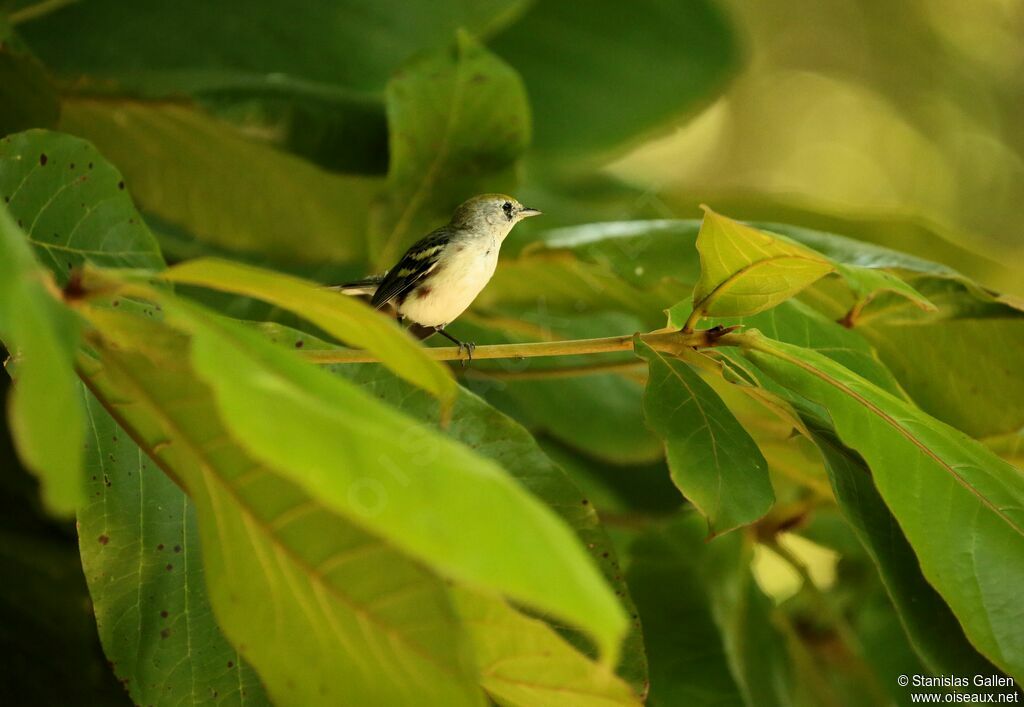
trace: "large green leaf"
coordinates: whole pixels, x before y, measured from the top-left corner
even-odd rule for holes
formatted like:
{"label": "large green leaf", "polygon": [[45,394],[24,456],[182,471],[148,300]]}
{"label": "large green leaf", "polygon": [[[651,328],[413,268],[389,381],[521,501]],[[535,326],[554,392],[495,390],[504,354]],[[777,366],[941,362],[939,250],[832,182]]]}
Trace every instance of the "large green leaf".
{"label": "large green leaf", "polygon": [[530,141],[529,105],[518,74],[461,31],[452,49],[430,55],[404,69],[387,84],[387,108],[390,137],[389,196],[381,206],[371,237],[371,254],[381,268],[389,268],[413,241],[423,236],[431,228],[444,222],[458,204],[479,192],[509,191],[515,180],[511,170]]}
{"label": "large green leaf", "polygon": [[209,259],[185,263],[163,273],[162,277],[173,282],[198,285],[261,299],[302,317],[343,342],[373,352],[386,365],[410,381],[422,387],[448,403],[454,399],[456,384],[448,369],[439,363],[426,357],[419,346],[393,322],[357,301],[295,278],[227,261]]}
{"label": "large green leaf", "polygon": [[60,284],[66,282],[70,269],[86,262],[109,267],[158,268],[164,265],[157,244],[136,210],[120,173],[89,143],[69,135],[39,130],[32,130],[7,137],[0,144],[0,196],[36,251],[41,262],[51,269]]}
{"label": "large green leaf", "polygon": [[739,47],[719,6],[702,0],[683,3],[643,0],[626,4],[605,0],[588,3],[585,10],[570,0],[547,0],[538,2],[515,23],[491,42],[497,52],[524,76],[535,115],[537,147],[545,153],[578,157],[597,151],[606,152],[655,129],[667,125],[711,100],[739,66]]}
{"label": "large green leaf", "polygon": [[814,428],[814,440],[824,457],[836,499],[840,508],[875,565],[912,645],[925,665],[935,674],[991,674],[994,669],[968,642],[960,625],[940,596],[922,575],[917,560],[892,514],[885,505],[871,478],[871,473],[859,456],[847,449],[826,429]]}
{"label": "large green leaf", "polygon": [[635,338],[636,353],[648,362],[649,376],[644,397],[644,414],[649,425],[663,438],[673,480],[683,493],[707,519],[710,535],[718,535],[756,521],[770,509],[775,499],[768,473],[768,465],[756,444],[711,387],[686,362],[655,351]]}
{"label": "large green leaf", "polygon": [[9,419],[15,446],[26,467],[40,477],[43,500],[54,514],[69,515],[82,502],[84,494],[81,475],[84,416],[75,388],[76,384],[72,365],[78,342],[78,321],[55,296],[53,282],[49,275],[36,261],[26,241],[26,236],[15,223],[7,208],[0,205],[0,338],[11,353],[14,367],[9,360],[6,367],[16,383],[7,401]]}
{"label": "large green leaf", "polygon": [[360,704],[480,704],[472,662],[443,582],[417,563],[347,521],[276,470],[250,455],[233,437],[214,394],[192,370],[187,339],[168,329],[128,313],[88,310],[89,317],[102,333],[91,338],[102,363],[82,359],[81,372],[91,390],[156,463],[187,490],[195,506],[210,603],[226,636],[259,673],[272,699],[279,704],[329,704],[344,700]]}
{"label": "large green leaf", "polygon": [[[595,501],[584,495],[561,467],[555,464],[523,427],[464,388],[460,388],[447,431],[448,435],[498,463],[522,485],[548,505],[570,525],[585,545],[627,611],[634,611],[628,587],[623,579],[615,549],[598,517]],[[432,425],[440,424],[439,408],[427,396],[379,366],[339,364],[331,367],[332,372],[350,379],[381,399],[399,408],[405,413]],[[623,644],[623,661],[617,670],[640,693],[647,679],[641,628],[635,625]],[[283,346],[291,346],[293,341],[303,341],[303,349],[320,348],[325,345],[309,335],[296,337],[295,332],[272,325],[262,325],[264,333]],[[568,627],[561,627],[563,633],[578,640]]]}
{"label": "large green leaf", "polygon": [[236,129],[195,109],[171,103],[150,103],[127,100],[68,99],[63,103],[62,129],[89,139],[123,171],[127,184],[141,208],[193,233],[197,238],[232,250],[273,256],[281,261],[308,262],[357,258],[365,252],[365,233],[368,209],[379,184],[373,180],[327,173],[305,161],[245,139]]}
{"label": "large green leaf", "polygon": [[89,586],[101,640],[113,671],[121,679],[136,704],[164,705],[224,701],[237,704],[269,704],[254,673],[222,635],[211,611],[204,576],[195,508],[186,496],[115,422],[94,397],[86,393],[89,432],[86,445],[87,502],[78,510],[78,526],[81,560]]}
{"label": "large green leaf", "polygon": [[[554,615],[589,633],[607,659],[614,662],[627,627],[622,608],[569,528],[537,500],[522,490],[499,466],[370,397],[351,384],[302,362],[292,352],[279,350],[243,328],[217,319],[186,303],[143,291],[146,296],[157,298],[176,323],[192,333],[192,364],[214,392],[226,425],[249,451],[333,509],[451,577],[494,591]],[[395,445],[395,439],[417,439],[417,445]],[[533,550],[540,545],[547,549],[540,557]]]}
{"label": "large green leaf", "polygon": [[1024,615],[1017,588],[1024,582],[1024,476],[978,443],[822,355],[804,348],[751,336],[747,355],[776,381],[826,409],[843,444],[857,451],[870,467],[876,487],[903,530],[920,563],[924,575],[950,607],[974,645],[1000,668],[1017,677],[1024,675],[1024,641],[1016,628]]}

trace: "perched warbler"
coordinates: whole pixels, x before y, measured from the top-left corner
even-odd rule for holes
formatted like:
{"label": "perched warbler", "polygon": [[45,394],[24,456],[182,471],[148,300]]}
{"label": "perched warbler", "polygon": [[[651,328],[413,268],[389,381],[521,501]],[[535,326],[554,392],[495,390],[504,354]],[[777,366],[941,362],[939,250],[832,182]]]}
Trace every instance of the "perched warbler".
{"label": "perched warbler", "polygon": [[471,360],[475,344],[462,342],[444,331],[445,327],[467,309],[494,274],[501,245],[513,227],[523,219],[541,214],[539,210],[525,207],[512,197],[500,194],[482,194],[467,200],[458,207],[447,224],[430,233],[410,247],[395,266],[384,273],[330,288],[351,295],[371,295],[370,304],[379,309],[390,305],[394,308],[400,321],[407,322],[412,333],[421,339],[439,332],[466,352]]}

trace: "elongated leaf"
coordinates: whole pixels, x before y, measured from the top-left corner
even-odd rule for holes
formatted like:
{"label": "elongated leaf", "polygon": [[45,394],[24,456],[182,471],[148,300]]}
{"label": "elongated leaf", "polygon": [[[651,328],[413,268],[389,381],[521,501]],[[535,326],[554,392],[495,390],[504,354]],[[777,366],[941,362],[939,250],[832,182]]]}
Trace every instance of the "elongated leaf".
{"label": "elongated leaf", "polygon": [[89,139],[123,171],[128,188],[143,209],[186,229],[200,239],[236,251],[269,255],[285,261],[308,262],[357,258],[365,252],[365,228],[370,202],[379,185],[373,180],[327,173],[302,160],[247,140],[231,126],[193,109],[174,104],[121,100],[68,99],[63,103],[62,129]]}
{"label": "elongated leaf", "polygon": [[836,499],[843,513],[874,563],[911,643],[925,665],[935,674],[991,674],[994,669],[968,642],[960,625],[940,596],[924,578],[911,548],[872,482],[870,471],[859,457],[841,445],[828,430],[814,429],[814,440],[824,457]]}
{"label": "elongated leaf", "polygon": [[705,207],[705,217],[697,238],[697,247],[701,257],[702,272],[693,294],[693,309],[700,316],[743,316],[755,314],[779,304],[835,269],[825,257],[806,248],[777,238],[717,214]]}
{"label": "elongated leaf", "polygon": [[[162,297],[161,304],[192,336],[192,363],[212,389],[227,426],[248,450],[335,510],[448,575],[496,591],[558,617],[589,633],[606,658],[614,662],[627,627],[622,608],[575,537],[563,522],[511,480],[500,467],[373,399],[351,384],[301,362],[290,352],[277,350],[249,331],[214,319],[197,308]],[[413,448],[393,444],[407,434],[421,441]],[[547,550],[539,557],[534,550],[542,545]]]}
{"label": "elongated leaf", "polygon": [[653,350],[637,338],[635,342],[635,351],[648,362],[650,374],[644,398],[644,411],[647,422],[664,440],[673,480],[686,497],[706,516],[710,535],[718,535],[755,521],[766,513],[774,503],[774,495],[768,475],[768,465],[756,444],[709,385],[685,363]]}
{"label": "elongated leaf", "polygon": [[89,586],[101,639],[110,664],[136,704],[190,704],[208,702],[260,705],[269,703],[254,672],[223,637],[211,611],[204,576],[195,509],[187,497],[122,430],[91,394],[85,393],[88,424],[85,467],[88,497],[77,515],[82,563]]}
{"label": "elongated leaf", "polygon": [[1024,476],[975,441],[882,390],[818,353],[762,338],[754,339],[749,356],[776,381],[826,408],[843,443],[860,454],[869,465],[876,487],[896,518],[919,559],[924,574],[957,616],[971,642],[1001,669],[1018,678],[1024,671],[1024,640],[1015,628],[1024,618],[1024,609],[1017,590],[1024,578]]}
{"label": "elongated leaf", "polygon": [[670,3],[646,0],[625,4],[604,0],[590,2],[585,11],[569,0],[550,0],[536,3],[519,20],[493,42],[496,51],[524,75],[536,116],[537,144],[544,153],[577,158],[595,152],[606,152],[668,123],[712,99],[739,65],[739,49],[726,19],[718,7],[709,2]]}
{"label": "elongated leaf", "polygon": [[6,137],[0,144],[0,195],[13,217],[23,229],[42,263],[51,269],[60,284],[66,282],[70,270],[86,261],[101,266],[156,269],[164,265],[158,246],[137,212],[120,173],[89,143],[69,135],[41,130],[33,130]]}
{"label": "elongated leaf", "polygon": [[449,403],[454,399],[456,384],[448,369],[423,354],[421,348],[406,334],[393,323],[360,302],[325,290],[312,283],[264,270],[225,261],[211,259],[190,262],[176,267],[163,274],[164,278],[175,282],[197,285],[236,293],[264,300],[304,318],[344,342],[373,352],[385,364],[408,380]]}
{"label": "elongated leaf", "polygon": [[387,86],[387,107],[390,141],[389,197],[374,225],[370,251],[379,267],[391,267],[406,247],[446,220],[455,206],[478,192],[508,192],[515,181],[510,170],[528,145],[530,134],[529,106],[519,75],[464,33],[458,33],[454,48],[425,58],[402,71]]}
{"label": "elongated leaf", "polygon": [[92,340],[103,366],[84,360],[81,366],[88,386],[159,465],[187,489],[195,505],[210,601],[222,629],[235,647],[257,669],[274,703],[304,705],[350,701],[360,704],[480,704],[473,667],[444,583],[417,563],[338,516],[315,497],[245,451],[233,438],[210,388],[199,380],[189,363],[188,341],[170,330],[133,315],[88,310],[89,319],[104,333]]}
{"label": "elongated leaf", "polygon": [[[624,581],[616,551],[599,520],[595,500],[583,494],[566,472],[538,447],[537,443],[523,427],[464,388],[459,388],[450,423],[446,430],[448,435],[498,463],[523,486],[547,504],[572,527],[619,597],[626,611],[634,613],[628,587]],[[329,367],[331,371],[360,385],[377,397],[401,409],[405,413],[431,425],[439,425],[439,410],[429,397],[379,366],[355,366],[342,364]],[[623,644],[623,660],[617,672],[632,685],[637,693],[642,693],[647,679],[642,634],[639,624],[635,623]],[[282,346],[291,347],[293,341],[303,341],[303,350],[330,348],[314,338],[274,325],[261,325],[261,332]],[[586,645],[579,635],[568,627],[559,627],[562,634],[570,637],[574,643]],[[414,438],[406,443],[416,445]]]}
{"label": "elongated leaf", "polygon": [[456,608],[467,628],[480,668],[481,687],[499,704],[520,707],[543,707],[554,704],[578,707],[594,707],[616,705],[641,705],[640,701],[627,684],[578,652],[545,623],[537,619],[527,617],[501,602],[486,600],[463,590],[453,592]]}
{"label": "elongated leaf", "polygon": [[84,494],[81,475],[84,416],[75,388],[76,384],[72,366],[78,339],[78,321],[54,296],[52,279],[36,261],[22,232],[4,206],[0,206],[0,338],[11,353],[17,366],[7,366],[16,383],[8,399],[10,423],[15,446],[25,466],[40,478],[43,500],[52,514],[69,515],[81,503]]}

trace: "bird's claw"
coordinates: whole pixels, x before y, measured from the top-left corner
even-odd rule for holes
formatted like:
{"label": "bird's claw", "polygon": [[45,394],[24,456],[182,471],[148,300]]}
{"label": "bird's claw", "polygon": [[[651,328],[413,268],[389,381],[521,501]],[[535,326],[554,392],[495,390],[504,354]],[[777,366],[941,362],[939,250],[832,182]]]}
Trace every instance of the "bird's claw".
{"label": "bird's claw", "polygon": [[[458,346],[460,359],[462,367],[466,368],[469,363],[471,363],[476,346],[476,344],[471,342],[460,342]],[[462,353],[466,352],[466,358],[462,358]]]}

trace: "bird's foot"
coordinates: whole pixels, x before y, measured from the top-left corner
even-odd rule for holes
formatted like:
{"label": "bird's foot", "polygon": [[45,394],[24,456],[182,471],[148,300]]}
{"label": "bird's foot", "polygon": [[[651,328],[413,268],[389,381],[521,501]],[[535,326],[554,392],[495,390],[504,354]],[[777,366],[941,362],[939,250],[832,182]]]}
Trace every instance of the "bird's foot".
{"label": "bird's foot", "polygon": [[[471,363],[476,346],[476,344],[472,342],[459,342],[458,344],[460,360],[462,367],[465,368]],[[461,357],[464,351],[466,355],[466,358]]]}

